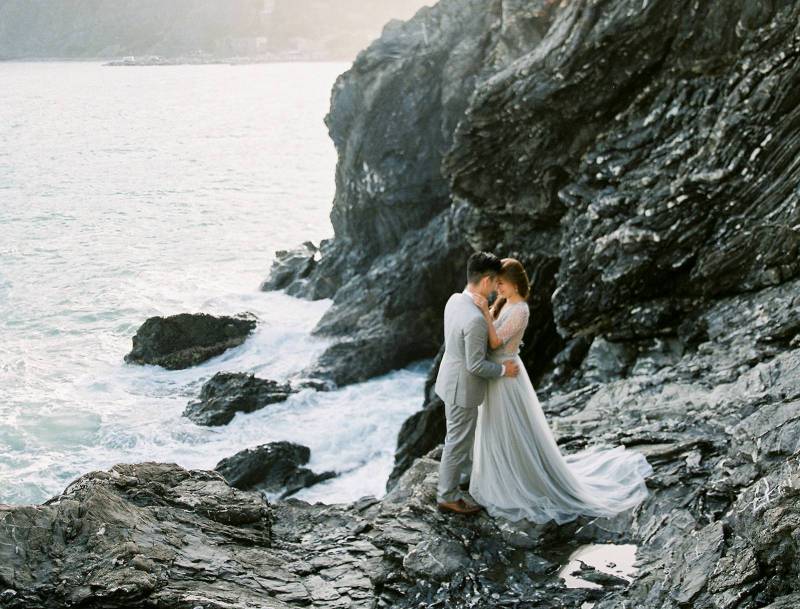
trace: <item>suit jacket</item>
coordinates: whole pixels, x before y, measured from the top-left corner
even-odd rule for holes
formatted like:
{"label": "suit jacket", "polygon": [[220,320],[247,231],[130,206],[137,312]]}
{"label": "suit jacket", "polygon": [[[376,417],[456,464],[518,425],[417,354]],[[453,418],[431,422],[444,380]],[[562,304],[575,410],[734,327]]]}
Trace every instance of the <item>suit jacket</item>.
{"label": "suit jacket", "polygon": [[436,394],[447,403],[471,407],[477,407],[484,399],[487,379],[502,376],[503,365],[487,359],[488,337],[487,323],[481,311],[475,304],[467,289],[462,292],[452,294],[444,309],[445,352],[439,368],[434,388]]}

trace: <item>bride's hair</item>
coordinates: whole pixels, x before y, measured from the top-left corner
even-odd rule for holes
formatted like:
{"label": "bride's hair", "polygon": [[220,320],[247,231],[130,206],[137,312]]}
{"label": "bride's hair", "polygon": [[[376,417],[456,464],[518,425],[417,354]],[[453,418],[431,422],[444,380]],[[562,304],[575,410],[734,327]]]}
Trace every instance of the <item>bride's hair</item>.
{"label": "bride's hair", "polygon": [[[530,284],[528,276],[522,264],[517,260],[513,258],[502,258],[502,266],[498,276],[515,285],[519,293],[523,298],[527,298],[530,292]],[[491,308],[492,317],[496,319],[500,312],[506,302],[506,298],[498,296]]]}

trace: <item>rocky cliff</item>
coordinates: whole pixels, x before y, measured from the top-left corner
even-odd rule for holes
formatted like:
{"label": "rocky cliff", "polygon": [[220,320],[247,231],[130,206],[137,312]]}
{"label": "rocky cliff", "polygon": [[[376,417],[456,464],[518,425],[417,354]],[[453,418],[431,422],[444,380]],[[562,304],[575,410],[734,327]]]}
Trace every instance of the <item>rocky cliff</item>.
{"label": "rocky cliff", "polygon": [[533,317],[525,355],[536,373],[557,369],[553,381],[568,382],[594,335],[622,341],[690,332],[691,320],[718,297],[774,286],[797,276],[797,166],[796,3],[735,1],[714,7],[670,0],[641,3],[632,1],[442,2],[385,31],[335,83],[327,124],[339,154],[332,219],[336,237],[323,242],[312,269],[288,284],[290,294],[335,299],[316,331],[347,338],[335,354],[375,352],[354,374],[332,361],[330,374],[343,382],[375,375],[419,357],[436,355],[440,341],[440,307],[451,291],[463,285],[464,254],[478,247],[522,258],[533,281]]}

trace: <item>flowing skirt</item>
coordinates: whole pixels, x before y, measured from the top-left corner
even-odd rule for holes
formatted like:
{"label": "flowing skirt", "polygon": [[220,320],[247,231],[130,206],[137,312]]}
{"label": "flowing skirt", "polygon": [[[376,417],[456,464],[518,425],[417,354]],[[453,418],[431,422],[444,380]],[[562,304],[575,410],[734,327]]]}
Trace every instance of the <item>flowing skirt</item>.
{"label": "flowing skirt", "polygon": [[[640,503],[649,493],[644,481],[654,470],[643,455],[620,446],[613,447],[593,445],[577,453],[562,455],[548,424],[524,365],[518,355],[513,357],[519,366],[519,374],[515,377],[502,377],[488,381],[485,400],[479,407],[473,451],[473,462],[469,493],[492,516],[501,516],[514,522],[523,519],[542,524],[552,519],[560,525],[581,515],[611,517]],[[489,358],[499,362],[511,357],[507,355],[490,354]]]}

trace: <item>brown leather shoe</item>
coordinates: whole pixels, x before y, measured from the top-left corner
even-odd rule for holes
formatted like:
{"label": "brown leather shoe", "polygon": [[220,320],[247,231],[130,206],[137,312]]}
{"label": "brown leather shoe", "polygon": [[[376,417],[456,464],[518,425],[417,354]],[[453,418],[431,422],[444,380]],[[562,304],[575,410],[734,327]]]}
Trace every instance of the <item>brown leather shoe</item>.
{"label": "brown leather shoe", "polygon": [[451,502],[441,502],[437,504],[440,511],[444,512],[448,511],[456,513],[470,515],[475,514],[481,510],[481,506],[467,504],[463,499],[459,498],[457,501]]}

